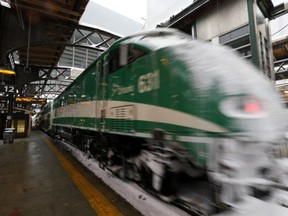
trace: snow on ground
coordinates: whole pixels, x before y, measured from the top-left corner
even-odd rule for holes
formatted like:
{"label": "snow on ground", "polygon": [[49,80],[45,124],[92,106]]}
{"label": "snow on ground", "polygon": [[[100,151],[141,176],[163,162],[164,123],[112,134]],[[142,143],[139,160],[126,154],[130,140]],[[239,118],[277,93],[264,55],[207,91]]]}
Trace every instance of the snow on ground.
{"label": "snow on ground", "polygon": [[213,215],[216,216],[288,216],[288,209],[272,203],[268,203],[259,199],[258,199],[251,197],[247,197],[247,199],[241,204],[231,211],[217,215]]}
{"label": "snow on ground", "polygon": [[[75,158],[102,180],[117,193],[123,197],[126,200],[135,208],[145,216],[188,216],[189,214],[175,207],[169,205],[154,197],[146,192],[140,187],[136,184],[132,182],[125,182],[113,175],[110,171],[101,169],[98,164],[96,160],[92,158],[88,158],[88,154],[83,152],[72,146],[66,143],[61,142],[67,150],[69,150]],[[288,208],[282,207],[274,202],[267,202],[251,197],[247,197],[244,202],[231,210],[224,213],[218,214],[213,216],[288,216]],[[288,197],[288,192],[285,196],[285,201]],[[287,162],[288,165],[288,159]]]}
{"label": "snow on ground", "polygon": [[110,172],[108,170],[104,170],[100,168],[97,161],[92,158],[88,158],[88,154],[83,152],[72,146],[63,142],[61,142],[65,147],[67,149],[71,152],[73,156],[98,177],[110,187],[118,194],[120,195],[136,209],[140,212],[145,216],[177,216],[175,215],[184,216],[188,216],[189,214],[175,207],[167,205],[166,203],[162,202],[146,192],[140,187],[136,183],[130,182],[125,182],[115,176]]}

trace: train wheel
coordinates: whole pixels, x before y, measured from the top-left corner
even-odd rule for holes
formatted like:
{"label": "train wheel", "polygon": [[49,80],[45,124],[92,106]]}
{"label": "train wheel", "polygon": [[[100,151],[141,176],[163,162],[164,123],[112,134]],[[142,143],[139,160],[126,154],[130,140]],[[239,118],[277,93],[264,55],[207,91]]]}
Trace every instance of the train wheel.
{"label": "train wheel", "polygon": [[96,158],[97,152],[97,147],[96,140],[95,140],[91,141],[91,142],[89,146],[89,150],[92,156]]}
{"label": "train wheel", "polygon": [[167,170],[167,167],[165,173],[164,177],[162,181],[161,190],[161,194],[168,197],[169,196],[175,196],[177,193],[177,187],[178,187],[177,183],[177,179],[178,175],[177,173],[173,173]]}
{"label": "train wheel", "polygon": [[107,164],[104,159],[103,161],[102,158],[99,160],[99,167],[104,170],[106,169],[104,168],[108,165]]}
{"label": "train wheel", "polygon": [[121,156],[122,162],[122,168],[118,174],[119,178],[120,178],[124,181],[128,180],[127,179],[128,171],[129,168],[125,157],[124,156],[124,155]]}
{"label": "train wheel", "polygon": [[153,173],[150,168],[144,165],[141,167],[140,174],[141,178],[140,183],[140,185],[147,189],[152,189],[152,181]]}
{"label": "train wheel", "polygon": [[98,149],[97,156],[98,156],[97,158],[99,162],[99,166],[101,169],[105,169],[106,165],[107,167],[108,161],[108,150],[109,152],[108,142],[107,138],[105,136],[101,136],[99,140]]}
{"label": "train wheel", "polygon": [[217,184],[213,185],[214,193],[213,201],[215,204],[216,207],[217,205],[216,212],[218,213],[224,210],[228,210],[230,207],[230,206],[222,202],[221,199],[222,187],[219,185],[215,185]]}

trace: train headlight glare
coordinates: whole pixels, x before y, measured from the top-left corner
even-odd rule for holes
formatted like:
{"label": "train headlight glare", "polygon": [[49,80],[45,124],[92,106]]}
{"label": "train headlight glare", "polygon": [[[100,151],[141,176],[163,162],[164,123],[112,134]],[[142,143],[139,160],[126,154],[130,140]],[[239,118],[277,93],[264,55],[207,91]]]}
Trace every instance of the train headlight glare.
{"label": "train headlight glare", "polygon": [[220,104],[219,108],[222,113],[227,116],[237,118],[259,118],[264,117],[265,114],[264,107],[258,98],[251,96],[235,96],[231,97],[228,97],[223,100]]}

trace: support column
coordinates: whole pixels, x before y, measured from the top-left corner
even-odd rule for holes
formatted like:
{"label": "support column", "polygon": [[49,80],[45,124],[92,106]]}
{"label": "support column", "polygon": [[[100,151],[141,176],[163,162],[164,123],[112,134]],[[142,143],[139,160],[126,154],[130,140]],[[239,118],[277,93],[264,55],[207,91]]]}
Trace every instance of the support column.
{"label": "support column", "polygon": [[8,101],[8,108],[7,119],[7,123],[6,127],[8,128],[11,128],[12,127],[13,111],[14,98],[14,94],[10,93],[9,92]]}
{"label": "support column", "polygon": [[251,46],[252,62],[258,69],[259,67],[259,61],[258,46],[256,38],[256,28],[255,17],[254,2],[256,1],[252,0],[247,0],[248,14],[249,19],[250,41]]}

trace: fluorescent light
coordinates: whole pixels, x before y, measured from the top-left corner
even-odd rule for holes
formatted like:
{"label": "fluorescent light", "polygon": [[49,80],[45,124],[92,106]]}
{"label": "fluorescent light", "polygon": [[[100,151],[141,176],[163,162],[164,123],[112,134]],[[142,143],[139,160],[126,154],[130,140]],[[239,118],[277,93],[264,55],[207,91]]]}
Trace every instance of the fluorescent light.
{"label": "fluorescent light", "polygon": [[3,69],[0,69],[0,74],[12,75],[16,75],[15,71]]}

